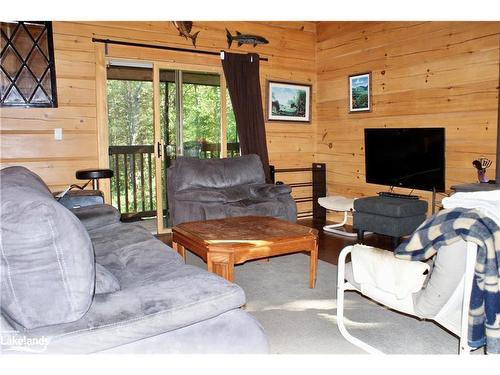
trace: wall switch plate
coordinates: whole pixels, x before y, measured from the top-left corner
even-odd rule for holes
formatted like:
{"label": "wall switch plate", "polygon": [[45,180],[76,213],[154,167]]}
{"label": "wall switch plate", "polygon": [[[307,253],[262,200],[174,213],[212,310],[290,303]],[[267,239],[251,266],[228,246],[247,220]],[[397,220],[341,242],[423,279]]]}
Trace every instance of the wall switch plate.
{"label": "wall switch plate", "polygon": [[63,136],[62,132],[62,128],[55,128],[54,131],[54,139],[57,140],[62,140]]}

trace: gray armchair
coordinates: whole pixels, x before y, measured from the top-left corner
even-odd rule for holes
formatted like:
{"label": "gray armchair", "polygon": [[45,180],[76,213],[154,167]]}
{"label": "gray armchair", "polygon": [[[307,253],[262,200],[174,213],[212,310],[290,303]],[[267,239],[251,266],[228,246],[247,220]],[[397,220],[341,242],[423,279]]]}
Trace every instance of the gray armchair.
{"label": "gray armchair", "polygon": [[296,204],[291,195],[291,188],[287,185],[275,185],[266,183],[262,164],[258,155],[245,155],[239,157],[223,159],[201,159],[182,157],[177,158],[174,163],[167,171],[167,185],[169,212],[169,224],[174,226],[183,222],[223,218],[227,217],[256,215],[261,216],[270,216],[296,222],[297,212]]}

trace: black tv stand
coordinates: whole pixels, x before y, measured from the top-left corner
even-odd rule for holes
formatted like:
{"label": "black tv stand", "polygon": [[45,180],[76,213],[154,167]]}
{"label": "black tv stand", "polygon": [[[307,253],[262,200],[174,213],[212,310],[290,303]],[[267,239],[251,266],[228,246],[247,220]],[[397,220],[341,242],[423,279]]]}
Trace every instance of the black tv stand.
{"label": "black tv stand", "polygon": [[[381,197],[388,197],[399,198],[415,200],[419,200],[420,197],[415,195],[409,195],[390,192],[380,192],[377,194]],[[436,198],[436,190],[434,187],[432,190],[431,208],[431,212],[433,216],[435,214]]]}
{"label": "black tv stand", "polygon": [[378,195],[382,197],[402,198],[405,199],[419,199],[419,197],[415,195],[410,195],[397,193],[391,192],[379,192]]}

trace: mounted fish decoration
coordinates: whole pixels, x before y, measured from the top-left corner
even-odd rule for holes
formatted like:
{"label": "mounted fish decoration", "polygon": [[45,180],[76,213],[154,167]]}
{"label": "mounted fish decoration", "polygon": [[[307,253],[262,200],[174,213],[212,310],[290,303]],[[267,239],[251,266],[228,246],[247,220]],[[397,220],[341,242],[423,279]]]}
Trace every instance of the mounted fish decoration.
{"label": "mounted fish decoration", "polygon": [[236,31],[236,35],[231,35],[231,34],[227,28],[226,27],[226,31],[228,46],[228,48],[230,48],[233,41],[237,41],[238,43],[238,47],[239,47],[243,44],[251,44],[255,47],[258,44],[268,44],[269,42],[264,37],[256,35],[246,34],[241,34],[240,32]]}
{"label": "mounted fish decoration", "polygon": [[192,21],[171,21],[179,32],[179,35],[182,36],[187,39],[191,39],[194,47],[195,46],[196,48],[196,39],[199,33],[199,31],[193,34],[191,34],[192,27],[193,23]]}

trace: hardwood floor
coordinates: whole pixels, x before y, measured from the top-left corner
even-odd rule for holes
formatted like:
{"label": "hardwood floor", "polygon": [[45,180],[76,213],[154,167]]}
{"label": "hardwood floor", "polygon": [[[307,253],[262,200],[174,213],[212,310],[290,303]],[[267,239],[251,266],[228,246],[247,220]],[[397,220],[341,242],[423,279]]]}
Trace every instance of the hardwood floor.
{"label": "hardwood floor", "polygon": [[[312,219],[302,219],[297,222],[302,225],[309,226],[318,229],[319,235],[318,258],[332,264],[337,265],[339,255],[341,250],[348,245],[352,245],[357,243],[356,237],[350,237],[332,234],[323,231],[324,222],[319,222]],[[391,237],[374,234],[365,237],[363,244],[377,247],[385,249],[392,249],[392,242]],[[351,226],[346,229],[352,230]],[[328,222],[325,224],[332,224]]]}
{"label": "hardwood floor", "polygon": [[[332,264],[337,265],[338,257],[341,250],[346,246],[357,243],[356,237],[345,237],[323,232],[322,228],[325,224],[324,222],[320,222],[309,219],[301,219],[296,223],[318,229],[319,233],[318,258]],[[364,244],[385,249],[392,249],[392,242],[390,237],[374,234],[365,237]],[[172,245],[172,239],[171,234],[157,235],[160,240],[170,246]]]}

